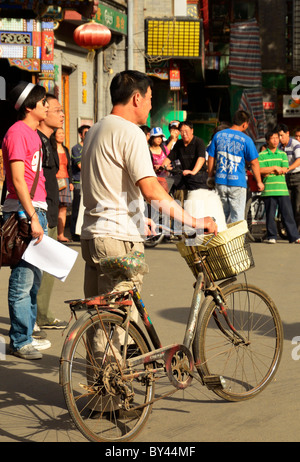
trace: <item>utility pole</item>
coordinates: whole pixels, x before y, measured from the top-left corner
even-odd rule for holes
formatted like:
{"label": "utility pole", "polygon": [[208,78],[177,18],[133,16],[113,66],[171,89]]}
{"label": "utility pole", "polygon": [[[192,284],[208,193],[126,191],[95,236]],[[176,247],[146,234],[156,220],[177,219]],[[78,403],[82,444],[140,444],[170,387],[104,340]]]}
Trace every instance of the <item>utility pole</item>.
{"label": "utility pole", "polygon": [[129,0],[127,1],[128,13],[128,70],[133,70],[133,64],[134,66],[133,59],[133,20],[134,14],[133,16],[134,5],[133,7],[134,0]]}

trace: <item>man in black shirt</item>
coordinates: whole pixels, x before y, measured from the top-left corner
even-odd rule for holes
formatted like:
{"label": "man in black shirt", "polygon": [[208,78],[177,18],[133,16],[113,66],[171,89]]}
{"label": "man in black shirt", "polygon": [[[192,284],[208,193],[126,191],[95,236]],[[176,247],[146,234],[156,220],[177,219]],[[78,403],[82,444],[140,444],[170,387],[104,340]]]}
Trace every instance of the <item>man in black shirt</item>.
{"label": "man in black shirt", "polygon": [[187,120],[180,123],[179,128],[181,139],[178,140],[171,151],[165,163],[167,165],[172,162],[184,171],[180,183],[176,187],[177,189],[194,190],[202,188],[207,189],[206,183],[207,177],[207,171],[205,159],[206,148],[203,140],[195,136],[194,137],[193,123]]}
{"label": "man in black shirt", "polygon": [[[57,240],[57,229],[59,202],[59,196],[56,175],[59,168],[59,160],[57,151],[50,141],[50,137],[54,130],[63,126],[64,118],[63,108],[55,96],[51,94],[46,95],[49,106],[47,117],[39,124],[38,133],[41,139],[42,143],[43,163],[42,161],[43,172],[46,180],[45,184],[47,196],[46,199],[48,207],[47,213],[48,229],[48,236]],[[37,326],[35,326],[34,336],[37,337],[41,336],[39,327],[46,328],[64,328],[67,324],[60,321],[53,316],[49,309],[50,298],[54,282],[54,277],[44,271],[42,278],[41,286],[37,295]]]}
{"label": "man in black shirt", "polygon": [[194,135],[193,129],[193,125],[190,121],[180,122],[179,128],[181,139],[177,141],[166,161],[166,165],[172,162],[183,170],[181,177],[177,183],[175,177],[175,186],[177,190],[177,194],[173,197],[179,200],[187,212],[198,218],[205,216],[209,212],[210,215],[215,217],[219,230],[222,231],[227,227],[222,205],[219,197],[215,191],[208,189],[207,182],[208,175],[206,161],[206,147],[203,140]]}

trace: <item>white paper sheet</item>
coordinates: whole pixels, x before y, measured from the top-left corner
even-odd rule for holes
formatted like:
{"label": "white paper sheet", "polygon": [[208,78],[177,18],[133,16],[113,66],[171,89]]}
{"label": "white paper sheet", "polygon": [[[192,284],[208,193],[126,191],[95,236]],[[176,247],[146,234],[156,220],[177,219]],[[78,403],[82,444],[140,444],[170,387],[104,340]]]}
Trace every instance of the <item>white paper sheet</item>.
{"label": "white paper sheet", "polygon": [[38,244],[34,245],[37,240],[32,240],[23,255],[22,259],[38,268],[51,274],[63,282],[65,281],[75,262],[79,253],[44,234],[42,241]]}

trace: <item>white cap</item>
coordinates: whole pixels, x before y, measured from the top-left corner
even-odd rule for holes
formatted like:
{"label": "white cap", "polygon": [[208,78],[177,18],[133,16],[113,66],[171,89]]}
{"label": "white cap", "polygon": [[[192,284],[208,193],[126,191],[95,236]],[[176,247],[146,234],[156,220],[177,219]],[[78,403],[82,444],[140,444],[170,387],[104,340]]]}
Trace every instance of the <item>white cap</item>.
{"label": "white cap", "polygon": [[152,129],[151,129],[150,133],[150,137],[155,137],[162,136],[163,138],[163,132],[161,128],[160,127],[156,127]]}
{"label": "white cap", "polygon": [[35,86],[36,85],[32,83],[28,83],[24,89],[21,93],[16,102],[14,108],[18,111],[31,91]]}

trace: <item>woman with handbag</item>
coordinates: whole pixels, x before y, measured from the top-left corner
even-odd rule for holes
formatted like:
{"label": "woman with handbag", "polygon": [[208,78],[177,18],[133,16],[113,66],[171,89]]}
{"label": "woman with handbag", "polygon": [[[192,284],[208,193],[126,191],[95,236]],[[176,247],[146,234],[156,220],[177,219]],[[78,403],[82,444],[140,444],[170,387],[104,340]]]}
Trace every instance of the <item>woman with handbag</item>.
{"label": "woman with handbag", "polygon": [[64,142],[65,134],[63,128],[58,128],[52,136],[54,136],[57,148],[59,159],[59,170],[56,175],[58,183],[59,191],[59,211],[58,215],[57,236],[57,241],[64,243],[71,242],[64,234],[66,221],[67,209],[72,203],[71,191],[73,191],[74,187],[71,181],[72,176],[71,171],[71,167],[70,156],[68,148],[63,144]]}
{"label": "woman with handbag", "polygon": [[[38,124],[47,116],[48,106],[45,89],[41,86],[26,82],[22,82],[10,92],[9,99],[18,113],[18,121],[10,127],[3,140],[2,149],[8,194],[3,205],[3,217],[5,222],[19,211],[30,222],[31,236],[35,239],[37,244],[42,240],[43,234],[47,232],[47,220],[46,215],[47,205],[46,200],[45,179],[41,167],[41,142],[37,130]],[[38,268],[20,259],[18,263],[14,262],[9,280],[8,301],[11,324],[10,333],[10,344],[13,354],[24,359],[39,359],[43,357],[40,351],[50,347],[51,343],[45,339],[38,340],[31,337],[37,314],[37,302],[36,297],[40,285],[42,273]]]}
{"label": "woman with handbag", "polygon": [[[169,149],[163,144],[163,140],[164,136],[161,127],[153,127],[150,132],[149,145],[149,149],[151,154],[152,164],[158,180],[167,193],[169,192],[169,187],[166,179],[169,175],[169,173],[161,169],[163,163],[170,153]],[[170,223],[169,216],[163,215],[161,219],[159,212],[153,207],[151,207],[151,217],[157,225],[162,221],[161,224],[169,228]]]}

